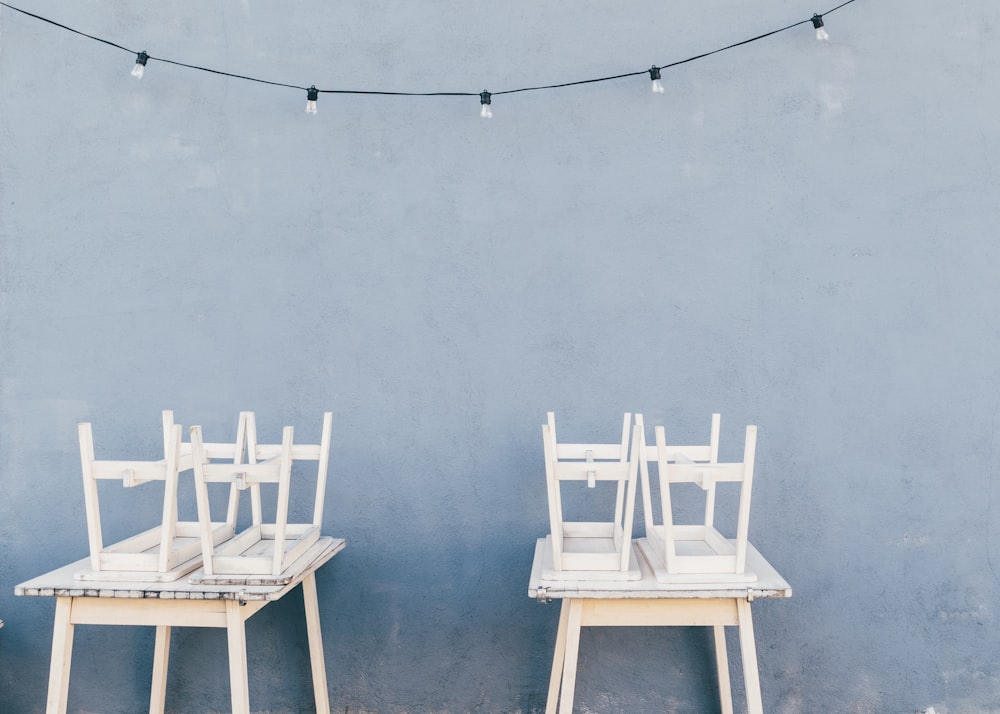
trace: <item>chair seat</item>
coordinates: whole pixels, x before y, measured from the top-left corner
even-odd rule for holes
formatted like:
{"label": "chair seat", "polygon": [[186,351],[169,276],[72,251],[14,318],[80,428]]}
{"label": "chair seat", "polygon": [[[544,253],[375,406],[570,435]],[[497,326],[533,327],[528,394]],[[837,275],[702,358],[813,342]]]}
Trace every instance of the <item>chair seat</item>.
{"label": "chair seat", "polygon": [[[638,556],[630,542],[628,548],[629,554],[626,569],[621,571],[619,563],[621,558],[612,539],[576,538],[564,539],[563,569],[556,569],[553,565],[553,546],[551,533],[545,540],[545,557],[543,561],[542,578],[546,580],[569,581],[593,581],[597,582],[616,581],[635,581],[641,579],[641,570]],[[601,567],[588,567],[602,556],[608,558],[602,563],[598,563]],[[575,561],[573,556],[585,556],[586,560]],[[577,553],[567,552],[567,548],[577,550]],[[599,552],[603,549],[612,552]]]}

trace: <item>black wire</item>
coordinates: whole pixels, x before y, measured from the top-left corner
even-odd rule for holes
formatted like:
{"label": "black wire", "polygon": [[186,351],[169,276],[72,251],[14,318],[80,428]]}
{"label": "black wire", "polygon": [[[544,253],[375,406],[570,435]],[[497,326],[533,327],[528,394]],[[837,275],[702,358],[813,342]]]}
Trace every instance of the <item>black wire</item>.
{"label": "black wire", "polygon": [[[658,66],[662,70],[691,62],[702,58],[757,41],[807,23],[811,23],[811,18],[786,26],[724,47],[670,63]],[[590,83],[600,82],[647,74],[650,70],[639,71],[600,78],[548,85],[493,92],[492,95],[498,95],[529,91],[559,88]],[[847,1],[821,14],[827,15],[856,0],[845,0]]]}
{"label": "black wire", "polygon": [[[659,66],[660,70],[675,67],[763,39],[810,22],[809,18],[721,48]],[[531,91],[560,88],[608,81],[647,74],[649,69],[591,79],[491,92],[492,96]],[[308,87],[266,80],[148,55],[148,59],[229,77],[271,85],[307,91]],[[404,92],[328,89],[319,89],[318,92],[328,94],[376,95],[388,96],[479,96],[480,92]],[[125,51],[131,54],[139,54],[134,51],[108,40],[88,34],[42,16],[21,9],[0,0],[0,5],[17,12],[71,32]],[[823,13],[816,13],[822,16],[830,14],[857,0],[848,0]]]}
{"label": "black wire", "polygon": [[[63,24],[0,1],[0,5],[7,8],[71,32],[125,51],[131,54],[139,54],[133,50],[108,40],[85,33]],[[235,74],[209,68],[193,65],[154,56],[148,54],[147,59],[153,60],[216,74],[267,84],[304,90],[308,88],[293,85],[265,80],[253,77]]]}
{"label": "black wire", "polygon": [[647,74],[649,70],[642,70],[640,71],[593,79],[576,81],[558,84],[530,87],[526,87],[517,89],[500,91],[490,93],[494,95],[510,94],[521,92],[559,88],[584,84],[608,81],[622,78]]}
{"label": "black wire", "polygon": [[149,55],[148,59],[188,68],[216,74],[261,83],[271,85],[303,90],[307,91],[309,87],[306,87],[261,79],[249,76],[241,75],[190,64]]}
{"label": "black wire", "polygon": [[827,15],[855,1],[856,0],[846,0],[846,1],[829,10],[824,13],[819,13],[822,15]]}
{"label": "black wire", "polygon": [[123,50],[132,54],[139,54],[113,42],[97,37],[88,34],[72,28],[39,15],[29,12],[11,5],[5,2],[0,2],[2,6],[23,14],[88,38],[111,46]]}
{"label": "black wire", "polygon": [[340,90],[320,89],[319,92],[330,94],[346,94],[369,95],[406,96],[479,96],[480,92],[428,92],[424,93],[418,92],[397,92],[385,91],[363,90]]}

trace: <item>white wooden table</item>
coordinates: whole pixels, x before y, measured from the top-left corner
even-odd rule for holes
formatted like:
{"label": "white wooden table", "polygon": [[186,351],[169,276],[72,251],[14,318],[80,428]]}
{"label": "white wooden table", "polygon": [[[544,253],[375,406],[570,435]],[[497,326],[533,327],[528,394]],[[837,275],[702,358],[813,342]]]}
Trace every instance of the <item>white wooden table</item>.
{"label": "white wooden table", "polygon": [[725,626],[738,626],[749,714],[763,714],[750,602],[757,598],[783,598],[792,596],[790,586],[751,544],[747,548],[747,570],[757,574],[757,581],[749,584],[660,583],[633,543],[633,556],[640,565],[642,574],[641,580],[609,582],[545,580],[541,577],[546,560],[551,557],[545,547],[546,538],[537,541],[528,592],[529,596],[544,602],[554,598],[562,601],[546,709],[546,714],[572,714],[581,627],[589,626],[713,626],[722,714],[732,714],[733,708],[725,634]]}
{"label": "white wooden table", "polygon": [[75,625],[143,625],[156,627],[152,681],[149,710],[158,714],[164,712],[171,626],[226,628],[227,632],[232,709],[233,713],[250,714],[245,621],[269,603],[278,600],[300,583],[303,591],[313,685],[317,712],[326,714],[330,712],[315,579],[315,571],[345,547],[344,539],[324,537],[283,573],[282,584],[260,585],[250,578],[241,584],[190,584],[187,578],[165,583],[78,580],[76,574],[89,568],[89,560],[85,559],[20,584],[15,589],[15,595],[56,597],[56,606],[46,712],[50,714],[66,712]]}

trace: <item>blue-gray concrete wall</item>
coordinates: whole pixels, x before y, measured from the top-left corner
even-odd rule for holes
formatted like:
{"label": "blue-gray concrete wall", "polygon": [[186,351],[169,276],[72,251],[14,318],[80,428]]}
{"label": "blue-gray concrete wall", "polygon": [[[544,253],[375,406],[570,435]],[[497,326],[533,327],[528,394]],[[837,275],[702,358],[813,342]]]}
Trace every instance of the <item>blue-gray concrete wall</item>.
{"label": "blue-gray concrete wall", "polygon": [[[1000,4],[859,1],[827,17],[830,43],[817,43],[809,26],[665,72],[666,94],[652,95],[647,78],[496,97],[492,122],[478,119],[478,99],[321,96],[318,117],[303,114],[305,94],[151,62],[141,83],[128,77],[132,56],[4,9],[0,13],[0,614],[0,708],[14,713],[43,710],[54,602],[13,597],[13,585],[87,554],[75,424],[90,419],[104,453],[155,452],[161,408],[215,433],[232,431],[238,409],[255,409],[265,433],[288,423],[315,435],[323,409],[336,412],[326,531],[350,543],[318,579],[333,709],[339,712],[531,712],[543,709],[558,610],[525,596],[533,543],[548,530],[539,424],[554,409],[566,439],[613,436],[626,409],[695,439],[705,433],[711,411],[723,413],[723,454],[737,455],[746,423],[761,427],[751,538],[795,587],[793,599],[754,604],[762,686],[768,712],[1000,712],[1000,487],[996,487],[1000,348],[997,320]],[[696,55],[829,9],[789,0],[658,3],[293,3],[21,0],[26,9],[154,55],[294,84],[404,91],[492,91],[628,72]],[[577,699],[581,712],[716,711],[709,637],[702,630],[584,632]],[[131,713],[146,707],[153,634],[140,628],[78,628],[70,710]],[[259,711],[311,711],[301,596],[296,593],[249,621],[251,701]],[[175,633],[167,709],[179,712],[228,710],[224,635],[214,630]],[[105,525],[110,540],[156,520],[155,496],[111,489],[105,502],[120,518]]]}

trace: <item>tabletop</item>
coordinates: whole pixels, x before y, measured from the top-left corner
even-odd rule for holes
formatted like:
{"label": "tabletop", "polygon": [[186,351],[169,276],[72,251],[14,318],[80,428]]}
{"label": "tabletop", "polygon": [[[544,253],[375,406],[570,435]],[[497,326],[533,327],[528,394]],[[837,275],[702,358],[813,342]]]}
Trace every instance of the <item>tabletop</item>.
{"label": "tabletop", "polygon": [[[172,582],[146,582],[78,580],[76,574],[91,567],[89,559],[85,558],[15,586],[15,596],[88,597],[138,599],[209,600],[272,601],[280,598],[344,548],[347,542],[343,538],[322,537],[298,560],[283,573],[287,581],[280,584],[255,584],[251,579],[245,583],[219,584],[191,583],[187,575]],[[189,576],[195,580],[204,573],[200,568]]]}
{"label": "tabletop", "polygon": [[536,545],[528,591],[528,596],[543,601],[561,598],[613,599],[717,598],[786,598],[792,595],[792,588],[752,544],[748,544],[746,570],[757,574],[757,580],[751,583],[706,582],[660,583],[633,540],[632,547],[632,559],[640,565],[641,579],[632,581],[545,580],[541,576],[546,560],[551,558],[550,549],[545,547],[547,538],[539,538]]}

